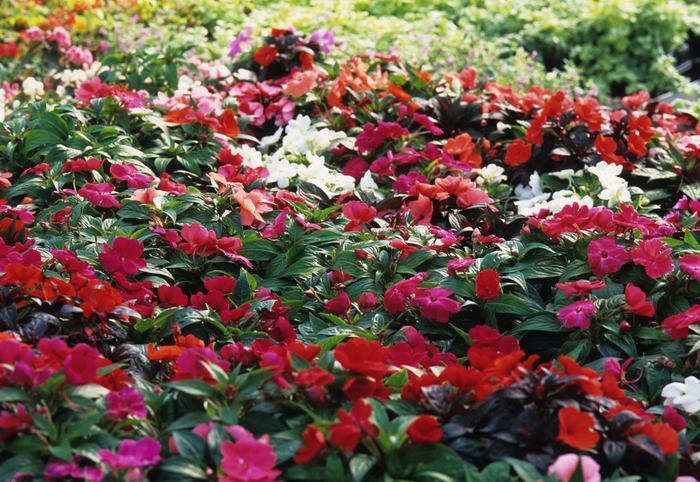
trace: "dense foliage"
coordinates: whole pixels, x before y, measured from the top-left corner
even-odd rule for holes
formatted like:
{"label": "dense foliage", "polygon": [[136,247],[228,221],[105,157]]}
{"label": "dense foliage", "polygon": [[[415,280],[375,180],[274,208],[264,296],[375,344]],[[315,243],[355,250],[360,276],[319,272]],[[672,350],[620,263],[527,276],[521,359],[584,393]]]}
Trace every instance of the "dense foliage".
{"label": "dense foliage", "polygon": [[[21,32],[34,68],[53,74],[43,82],[27,73],[3,85],[4,107],[0,129],[0,480],[471,480],[694,480],[699,440],[700,267],[700,142],[698,120],[640,92],[623,98],[619,110],[601,106],[596,99],[531,85],[525,92],[492,81],[471,66],[435,76],[389,55],[375,54],[329,58],[337,42],[331,31],[272,28],[259,37],[248,27],[229,37],[224,59],[202,56],[184,39],[118,52],[107,45],[101,63],[94,62],[92,44],[75,44],[81,33],[63,28],[30,26]],[[13,73],[22,59],[3,63]],[[10,46],[2,61],[17,58]]]}

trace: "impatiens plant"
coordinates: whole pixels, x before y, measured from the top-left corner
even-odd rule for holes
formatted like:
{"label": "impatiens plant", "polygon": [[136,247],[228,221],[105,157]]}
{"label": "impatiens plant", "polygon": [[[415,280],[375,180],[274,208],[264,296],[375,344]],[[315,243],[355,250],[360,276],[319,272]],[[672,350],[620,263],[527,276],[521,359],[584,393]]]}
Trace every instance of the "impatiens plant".
{"label": "impatiens plant", "polygon": [[[609,109],[595,100],[534,86],[524,93],[479,76],[474,67],[435,76],[387,55],[365,55],[333,62],[324,56],[332,42],[326,31],[307,36],[291,27],[272,29],[264,40],[245,32],[230,43],[231,58],[209,65],[194,52],[185,64],[135,56],[142,66],[134,71],[125,56],[115,56],[71,87],[72,101],[27,101],[8,114],[0,129],[0,479],[175,480],[511,480],[673,479],[696,473],[698,350],[700,346],[700,252],[697,120],[641,93],[622,99],[623,108]],[[68,63],[84,59],[56,26],[48,45],[63,45]]]}

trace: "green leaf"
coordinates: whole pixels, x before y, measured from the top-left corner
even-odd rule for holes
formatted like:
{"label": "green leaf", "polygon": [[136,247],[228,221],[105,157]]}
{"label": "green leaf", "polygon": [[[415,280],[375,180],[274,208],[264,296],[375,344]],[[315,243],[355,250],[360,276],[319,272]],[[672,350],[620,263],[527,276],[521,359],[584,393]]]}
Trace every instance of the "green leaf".
{"label": "green leaf", "polygon": [[204,460],[206,449],[206,443],[204,439],[198,435],[187,431],[176,431],[172,433],[174,441],[179,453],[183,456],[196,460]]}
{"label": "green leaf", "polygon": [[523,482],[536,482],[541,481],[543,477],[533,464],[522,460],[515,459],[509,458],[504,458],[505,461],[510,464],[513,469]]}
{"label": "green leaf", "polygon": [[205,382],[200,380],[179,380],[181,381],[171,382],[166,385],[175,390],[195,396],[201,396],[210,399],[214,399],[218,398],[219,392],[214,388]]}
{"label": "green leaf", "polygon": [[332,454],[327,457],[324,473],[324,480],[329,481],[342,480],[345,474],[344,469],[342,462],[337,454]]}
{"label": "green leaf", "polygon": [[375,457],[363,454],[357,454],[349,461],[350,472],[353,478],[353,482],[361,482],[370,470],[373,468],[377,461]]}
{"label": "green leaf", "polygon": [[21,454],[4,461],[0,467],[0,480],[6,481],[8,480],[12,480],[16,474],[21,473],[41,474],[43,472],[45,464],[36,455],[30,454]]}
{"label": "green leaf", "polygon": [[6,388],[0,389],[0,402],[31,402],[32,400],[31,394],[28,393],[21,389],[8,387]]}
{"label": "green leaf", "polygon": [[73,462],[70,443],[67,439],[62,439],[58,445],[53,445],[48,447],[49,452],[56,457],[62,460],[69,462]]}
{"label": "green leaf", "polygon": [[255,281],[245,270],[242,270],[240,275],[237,280],[232,295],[232,301],[236,306],[240,306],[250,300],[254,286],[251,286],[251,280],[254,285]]}
{"label": "green leaf", "polygon": [[41,115],[38,125],[40,128],[56,136],[61,139],[65,139],[68,137],[69,129],[67,124],[60,116],[53,112],[45,111]]}
{"label": "green leaf", "polygon": [[42,147],[49,144],[59,144],[63,142],[58,136],[48,131],[39,129],[33,129],[33,130],[26,132],[24,136],[24,142],[22,152],[25,154],[39,147]]}
{"label": "green leaf", "polygon": [[178,480],[189,480],[193,479],[198,480],[210,480],[206,472],[206,466],[197,460],[192,459],[180,456],[177,456],[163,461],[159,466],[161,471],[179,476]]}
{"label": "green leaf", "polygon": [[505,314],[511,314],[523,316],[527,316],[531,314],[533,310],[527,305],[527,303],[520,298],[511,294],[503,293],[493,300],[488,302],[487,306],[496,313]]}
{"label": "green leaf", "polygon": [[560,332],[564,330],[564,326],[553,313],[549,312],[534,313],[530,318],[514,328],[511,332],[513,335],[530,331]]}
{"label": "green leaf", "polygon": [[212,420],[212,416],[204,412],[192,412],[183,416],[165,428],[163,432],[173,432],[173,431],[190,429],[200,424],[207,423]]}

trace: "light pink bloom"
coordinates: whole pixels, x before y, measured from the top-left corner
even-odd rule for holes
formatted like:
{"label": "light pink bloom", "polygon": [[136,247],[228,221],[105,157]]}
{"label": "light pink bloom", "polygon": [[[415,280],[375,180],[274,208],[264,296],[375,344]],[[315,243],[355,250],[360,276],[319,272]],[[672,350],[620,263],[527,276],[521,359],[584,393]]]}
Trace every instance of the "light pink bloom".
{"label": "light pink bloom", "polygon": [[557,480],[563,482],[568,482],[574,473],[580,462],[583,475],[584,482],[600,482],[601,478],[600,473],[600,466],[594,459],[586,455],[580,456],[572,453],[559,456],[555,462],[548,468],[548,475],[556,474]]}

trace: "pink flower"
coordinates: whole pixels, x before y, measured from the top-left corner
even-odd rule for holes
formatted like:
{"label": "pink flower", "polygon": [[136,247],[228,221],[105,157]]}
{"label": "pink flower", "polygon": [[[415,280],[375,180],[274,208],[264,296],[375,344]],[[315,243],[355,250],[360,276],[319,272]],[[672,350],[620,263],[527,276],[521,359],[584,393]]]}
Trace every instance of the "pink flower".
{"label": "pink flower", "polygon": [[100,355],[97,350],[85,344],[80,343],[73,348],[63,361],[63,370],[68,383],[74,385],[83,385],[94,382],[98,375],[95,361]]}
{"label": "pink flower", "polygon": [[360,182],[362,178],[369,168],[370,164],[366,161],[360,158],[354,158],[346,163],[341,172],[344,175],[350,176],[354,178],[356,182]]}
{"label": "pink flower", "polygon": [[141,189],[148,188],[151,182],[152,182],[156,179],[152,176],[148,176],[139,172],[135,166],[125,163],[119,164],[112,164],[110,170],[112,176],[117,179],[127,181],[127,186],[130,188]]}
{"label": "pink flower", "polygon": [[110,208],[110,207],[119,208],[120,206],[119,202],[111,194],[114,190],[114,185],[107,183],[101,183],[96,185],[92,183],[86,183],[85,186],[78,191],[79,195],[87,199],[92,204],[99,207]]}
{"label": "pink flower", "polygon": [[697,323],[700,319],[700,304],[695,304],[684,312],[668,317],[663,321],[662,325],[667,333],[668,333],[675,339],[684,338],[688,336],[688,327],[692,324]]}
{"label": "pink flower", "polygon": [[80,48],[75,46],[71,46],[66,52],[66,59],[72,63],[79,66],[82,65],[86,65],[88,66],[92,64],[94,59],[92,54],[89,50]]}
{"label": "pink flower", "polygon": [[113,87],[102,83],[99,77],[95,76],[92,79],[83,81],[78,88],[75,89],[74,93],[76,100],[80,100],[85,101],[108,97],[113,93]]}
{"label": "pink flower", "polygon": [[377,303],[377,296],[370,292],[365,292],[360,295],[358,302],[358,306],[363,313],[365,313],[369,311],[375,307]]}
{"label": "pink flower", "polygon": [[101,460],[114,470],[123,469],[131,469],[137,467],[145,467],[154,465],[162,460],[159,454],[161,447],[159,442],[149,437],[145,437],[138,441],[124,440],[121,444],[117,454],[107,449],[102,449],[97,452]]}
{"label": "pink flower", "polygon": [[625,288],[625,304],[623,304],[623,308],[627,311],[641,316],[650,317],[654,315],[655,310],[651,302],[646,301],[647,296],[644,291],[630,283],[628,283]]}
{"label": "pink flower", "polygon": [[346,293],[341,293],[333,299],[326,303],[324,307],[327,311],[335,315],[339,316],[347,313],[350,308],[351,304],[349,297]]}
{"label": "pink flower", "polygon": [[670,256],[672,250],[670,247],[663,249],[664,244],[661,240],[657,238],[639,242],[639,247],[632,249],[630,253],[632,259],[635,264],[644,266],[646,274],[652,278],[658,278],[668,273],[673,270],[673,261]]}
{"label": "pink flower", "polygon": [[417,288],[415,296],[410,303],[411,306],[419,305],[421,316],[439,322],[445,323],[449,321],[450,314],[454,314],[459,312],[461,308],[460,303],[448,297],[453,294],[451,290],[439,287],[429,289]]}
{"label": "pink flower", "polygon": [[362,132],[357,137],[355,144],[358,152],[364,153],[373,151],[386,140],[385,136],[378,132],[378,131],[373,125],[368,123],[364,127]]}
{"label": "pink flower", "polygon": [[555,474],[558,481],[565,482],[569,481],[580,464],[583,475],[584,482],[598,482],[601,480],[599,464],[592,458],[586,455],[581,456],[571,453],[559,456],[553,464],[548,468],[548,475]]}
{"label": "pink flower", "polygon": [[464,257],[466,258],[462,258],[454,259],[450,260],[447,265],[448,269],[448,275],[455,275],[457,271],[464,271],[470,266],[474,265],[476,262],[476,260],[472,258],[468,258]]}
{"label": "pink flower", "polygon": [[562,283],[557,283],[555,287],[566,292],[566,299],[570,298],[573,294],[580,296],[588,293],[593,290],[605,289],[607,286],[602,282],[597,280],[593,282],[586,280],[577,280],[577,281]]}
{"label": "pink flower", "polygon": [[276,456],[272,447],[269,443],[269,435],[264,435],[256,440],[250,432],[239,426],[232,426],[228,430],[237,442],[225,441],[221,446],[221,452],[223,456],[221,463],[221,468],[225,474],[219,477],[219,482],[273,482],[282,471],[272,469],[276,462]]}
{"label": "pink flower", "polygon": [[66,48],[70,47],[72,43],[70,35],[64,27],[58,26],[54,28],[53,33],[49,35],[49,40],[57,43],[60,47]]}
{"label": "pink flower", "polygon": [[693,278],[697,281],[700,281],[700,255],[694,254],[688,254],[679,258],[680,262],[680,270],[685,274]]}
{"label": "pink flower", "polygon": [[147,411],[144,401],[144,395],[134,388],[125,386],[118,391],[112,391],[104,397],[107,404],[107,417],[121,421],[126,420],[130,414],[136,418],[142,419],[146,417]]}
{"label": "pink flower", "polygon": [[387,289],[384,295],[384,305],[390,315],[398,314],[406,310],[406,301],[409,296],[415,294],[417,286],[427,277],[427,273],[420,273],[410,278],[399,282]]}
{"label": "pink flower", "polygon": [[104,242],[103,247],[104,252],[99,254],[98,258],[104,270],[111,274],[120,273],[127,275],[134,275],[147,266],[147,262],[139,257],[144,253],[144,245],[136,239],[132,239],[120,236],[114,239],[111,248]]}
{"label": "pink flower", "polygon": [[599,239],[591,241],[587,248],[588,262],[595,276],[599,277],[617,272],[625,262],[629,260],[629,255],[622,246],[616,245],[614,236],[610,235]]}
{"label": "pink flower", "polygon": [[561,309],[557,314],[557,318],[568,328],[578,327],[582,330],[588,329],[590,325],[590,316],[596,313],[594,302],[590,300],[580,300]]}
{"label": "pink flower", "polygon": [[375,207],[371,207],[366,204],[359,201],[349,201],[343,205],[342,210],[343,215],[351,221],[344,228],[345,231],[355,231],[362,232],[361,224],[366,224],[372,222],[376,216],[377,212]]}

